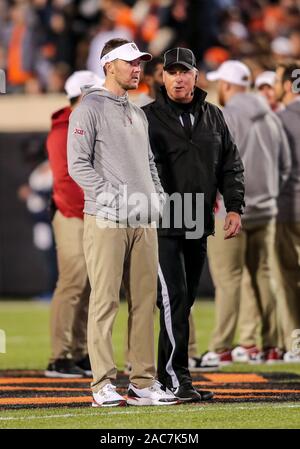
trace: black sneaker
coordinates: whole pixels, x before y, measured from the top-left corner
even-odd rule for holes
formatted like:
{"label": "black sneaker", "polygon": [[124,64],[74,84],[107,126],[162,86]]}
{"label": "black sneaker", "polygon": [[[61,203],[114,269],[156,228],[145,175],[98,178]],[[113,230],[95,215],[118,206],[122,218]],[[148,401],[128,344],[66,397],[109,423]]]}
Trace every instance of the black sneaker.
{"label": "black sneaker", "polygon": [[89,355],[87,353],[87,355],[78,361],[76,361],[76,366],[84,370],[86,376],[92,376],[92,372],[91,367]]}
{"label": "black sneaker", "polygon": [[207,401],[213,399],[214,395],[214,393],[208,390],[196,390],[201,397],[201,401]]}
{"label": "black sneaker", "polygon": [[182,384],[177,388],[172,390],[176,398],[183,402],[195,402],[206,401],[212,399],[214,395],[212,392],[205,390],[197,390],[190,384]]}
{"label": "black sneaker", "polygon": [[45,376],[51,378],[81,378],[86,376],[85,371],[78,367],[75,363],[73,359],[58,359],[53,362],[49,364],[45,372]]}

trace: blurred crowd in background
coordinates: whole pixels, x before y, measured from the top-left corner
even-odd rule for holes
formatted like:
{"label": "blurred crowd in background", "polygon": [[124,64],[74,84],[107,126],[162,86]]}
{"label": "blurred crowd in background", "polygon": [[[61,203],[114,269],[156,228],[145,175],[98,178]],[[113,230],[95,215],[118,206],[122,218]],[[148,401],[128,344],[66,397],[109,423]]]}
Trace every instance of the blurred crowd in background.
{"label": "blurred crowd in background", "polygon": [[[195,52],[201,74],[218,66],[227,59],[242,59],[252,70],[254,76],[264,70],[273,70],[278,60],[282,61],[287,58],[300,59],[300,0],[1,0],[0,5],[0,68],[7,72],[7,93],[34,93],[63,92],[65,80],[75,70],[89,69],[102,76],[99,56],[105,41],[115,37],[123,37],[136,42],[141,49],[151,52],[155,56],[160,56],[166,49],[176,46],[189,47]],[[200,76],[199,80],[205,85],[205,76]]]}

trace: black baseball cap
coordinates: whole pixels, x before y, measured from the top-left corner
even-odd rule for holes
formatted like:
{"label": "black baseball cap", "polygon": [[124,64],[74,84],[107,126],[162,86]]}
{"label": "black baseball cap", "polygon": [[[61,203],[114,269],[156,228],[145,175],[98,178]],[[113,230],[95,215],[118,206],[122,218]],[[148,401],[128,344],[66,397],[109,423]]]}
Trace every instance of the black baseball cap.
{"label": "black baseball cap", "polygon": [[196,59],[191,49],[178,47],[169,50],[164,53],[164,70],[166,70],[172,66],[173,65],[177,64],[182,65],[189,69],[190,70],[194,68],[196,68]]}

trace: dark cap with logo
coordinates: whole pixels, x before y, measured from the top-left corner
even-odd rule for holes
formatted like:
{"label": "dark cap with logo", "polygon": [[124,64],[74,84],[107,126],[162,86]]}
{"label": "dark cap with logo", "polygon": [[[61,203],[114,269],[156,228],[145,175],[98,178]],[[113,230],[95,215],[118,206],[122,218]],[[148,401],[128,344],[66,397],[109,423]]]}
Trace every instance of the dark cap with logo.
{"label": "dark cap with logo", "polygon": [[194,68],[196,68],[196,61],[195,57],[193,53],[190,49],[178,47],[169,50],[164,53],[164,70],[168,70],[171,66],[176,64],[184,66],[190,70]]}

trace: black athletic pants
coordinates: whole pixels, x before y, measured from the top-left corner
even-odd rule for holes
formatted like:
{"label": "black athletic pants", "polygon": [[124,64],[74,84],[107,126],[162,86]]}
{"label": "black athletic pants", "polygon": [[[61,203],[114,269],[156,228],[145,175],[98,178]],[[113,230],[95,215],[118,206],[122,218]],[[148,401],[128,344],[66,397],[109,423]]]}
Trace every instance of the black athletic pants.
{"label": "black athletic pants", "polygon": [[158,306],[160,310],[160,330],[158,350],[158,380],[165,386],[174,388],[192,381],[188,368],[189,317],[190,311],[196,297],[199,282],[206,256],[207,246],[207,237],[196,240],[189,240],[182,237],[159,237],[159,269],[158,292]]}

